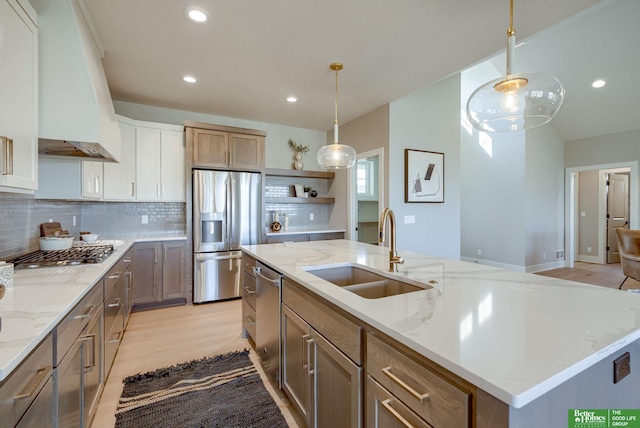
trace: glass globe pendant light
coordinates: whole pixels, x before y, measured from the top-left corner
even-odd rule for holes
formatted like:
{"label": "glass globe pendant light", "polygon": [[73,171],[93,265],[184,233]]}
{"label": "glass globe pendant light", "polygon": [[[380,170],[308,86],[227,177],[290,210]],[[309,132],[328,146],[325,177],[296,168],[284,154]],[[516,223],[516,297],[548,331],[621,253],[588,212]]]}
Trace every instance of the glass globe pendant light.
{"label": "glass globe pendant light", "polygon": [[336,77],[335,108],[334,133],[334,143],[322,147],[317,154],[317,161],[322,168],[329,169],[345,169],[350,168],[355,164],[356,158],[356,151],[350,146],[339,143],[338,134],[338,71],[343,70],[343,64],[337,62],[330,64],[330,69],[335,71]]}
{"label": "glass globe pendant light", "polygon": [[513,25],[513,6],[514,0],[510,0],[510,18],[509,22],[507,52],[506,76],[491,81],[476,89],[468,100],[466,108],[468,118],[476,129],[486,132],[507,132],[533,128],[548,123],[555,115],[561,106],[564,96],[564,90],[558,79],[549,74],[536,72],[526,73],[512,73],[512,69],[515,46],[515,29]]}

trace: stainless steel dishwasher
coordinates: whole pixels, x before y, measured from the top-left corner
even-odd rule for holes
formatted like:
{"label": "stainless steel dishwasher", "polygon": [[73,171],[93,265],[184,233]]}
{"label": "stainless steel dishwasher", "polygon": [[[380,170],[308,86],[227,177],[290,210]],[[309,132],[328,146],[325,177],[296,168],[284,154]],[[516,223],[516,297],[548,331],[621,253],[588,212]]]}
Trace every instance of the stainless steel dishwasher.
{"label": "stainless steel dishwasher", "polygon": [[253,268],[256,278],[256,347],[258,356],[261,360],[267,375],[280,387],[281,378],[280,373],[280,318],[281,292],[282,276],[278,273],[260,262],[256,262],[256,266]]}

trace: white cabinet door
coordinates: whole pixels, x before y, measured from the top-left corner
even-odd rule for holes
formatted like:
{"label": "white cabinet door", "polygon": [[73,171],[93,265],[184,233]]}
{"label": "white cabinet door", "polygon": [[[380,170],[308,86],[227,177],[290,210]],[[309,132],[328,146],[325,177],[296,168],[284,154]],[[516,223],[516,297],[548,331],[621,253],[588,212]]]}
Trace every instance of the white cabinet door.
{"label": "white cabinet door", "polygon": [[157,201],[161,199],[160,157],[161,153],[160,143],[161,139],[161,133],[159,129],[136,127],[136,178],[137,192],[136,199],[139,201]]}
{"label": "white cabinet door", "polygon": [[[7,0],[0,0],[0,135],[12,140],[12,155],[7,159],[6,145],[0,157],[0,172],[0,191],[18,192],[31,191],[37,188],[37,48],[38,40],[37,27],[33,20],[38,21],[35,12],[27,1]],[[8,161],[10,168],[6,167]]]}
{"label": "white cabinet door", "polygon": [[135,151],[136,143],[136,130],[134,126],[120,122],[119,125],[122,142],[122,154],[119,163],[104,162],[104,200],[134,200],[135,196],[135,166],[136,155]]}
{"label": "white cabinet door", "polygon": [[184,132],[161,130],[161,163],[160,167],[161,171],[161,199],[167,201],[174,201],[185,202],[185,167],[184,163],[185,157],[185,145]]}
{"label": "white cabinet door", "polygon": [[87,161],[82,161],[82,198],[102,199],[103,195],[103,162]]}

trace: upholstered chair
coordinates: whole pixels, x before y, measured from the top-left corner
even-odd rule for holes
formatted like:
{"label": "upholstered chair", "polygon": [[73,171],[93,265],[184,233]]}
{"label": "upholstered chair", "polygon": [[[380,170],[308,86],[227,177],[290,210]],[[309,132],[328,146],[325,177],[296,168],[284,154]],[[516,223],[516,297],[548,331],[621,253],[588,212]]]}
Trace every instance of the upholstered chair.
{"label": "upholstered chair", "polygon": [[631,230],[623,228],[617,228],[615,229],[618,240],[618,246],[623,273],[625,278],[619,287],[621,289],[625,281],[630,277],[640,282],[640,230]]}

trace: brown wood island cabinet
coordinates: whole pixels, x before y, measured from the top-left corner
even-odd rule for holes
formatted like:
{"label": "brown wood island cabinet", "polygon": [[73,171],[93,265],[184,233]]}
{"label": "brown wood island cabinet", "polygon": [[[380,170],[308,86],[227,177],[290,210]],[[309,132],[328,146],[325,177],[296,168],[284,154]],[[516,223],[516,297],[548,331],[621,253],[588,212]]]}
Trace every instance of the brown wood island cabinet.
{"label": "brown wood island cabinet", "polygon": [[186,243],[182,241],[164,241],[156,242],[136,243],[133,248],[133,311],[186,304],[188,292],[186,285],[185,254]]}
{"label": "brown wood island cabinet", "polygon": [[[502,402],[405,345],[378,330],[352,314],[321,297],[302,285],[285,276],[282,283],[281,326],[281,386],[293,405],[304,425],[308,427],[323,427],[327,426],[381,428],[406,427],[504,428],[508,426],[508,405]],[[244,253],[244,260],[254,259]],[[259,326],[260,318],[254,319]]]}

